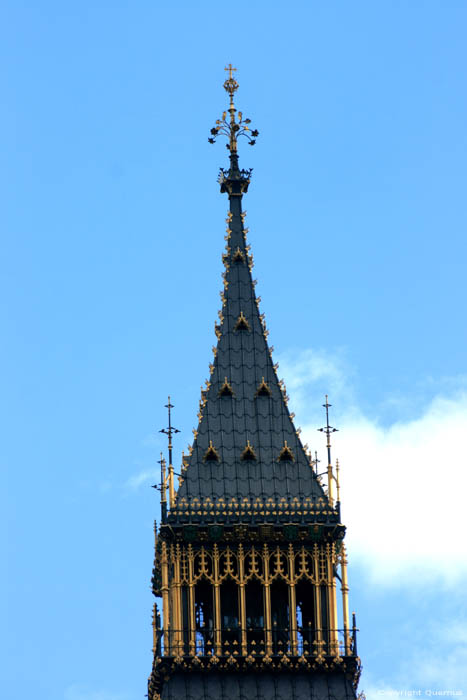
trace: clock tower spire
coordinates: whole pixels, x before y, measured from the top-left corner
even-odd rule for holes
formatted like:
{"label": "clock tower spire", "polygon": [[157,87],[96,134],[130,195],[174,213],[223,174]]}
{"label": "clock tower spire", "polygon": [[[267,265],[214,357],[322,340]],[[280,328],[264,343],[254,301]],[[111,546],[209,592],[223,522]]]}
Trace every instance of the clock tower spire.
{"label": "clock tower spire", "polygon": [[[148,700],[269,699],[349,700],[355,698],[360,669],[356,643],[356,624],[349,628],[347,566],[339,499],[334,501],[330,442],[329,405],[326,397],[328,452],[327,490],[323,487],[317,465],[299,437],[283,383],[278,377],[252,274],[253,263],[241,204],[251,179],[251,170],[239,170],[238,145],[241,136],[252,146],[259,134],[235,107],[234,96],[239,87],[230,63],[224,86],[229,96],[229,107],[211,130],[210,143],[226,136],[230,167],[219,172],[220,188],[229,198],[221,307],[215,328],[216,338],[208,381],[201,393],[198,423],[187,457],[183,456],[178,490],[170,494],[168,512],[165,498],[166,478],[162,477],[163,517],[156,535],[156,552],[152,583],[155,596],[162,598],[162,618],[154,611],[154,660],[148,688]],[[337,602],[337,584],[341,585],[342,605]]]}

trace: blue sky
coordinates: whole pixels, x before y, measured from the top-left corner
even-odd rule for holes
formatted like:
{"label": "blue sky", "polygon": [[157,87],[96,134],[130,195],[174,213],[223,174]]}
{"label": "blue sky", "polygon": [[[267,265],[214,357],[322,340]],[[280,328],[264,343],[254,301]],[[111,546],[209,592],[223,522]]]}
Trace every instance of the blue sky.
{"label": "blue sky", "polygon": [[1,441],[4,572],[0,578],[6,669],[2,676],[3,697],[18,700],[31,692],[36,700],[131,700],[144,696],[151,660],[151,608],[152,528],[159,509],[152,485],[163,440],[158,431],[166,422],[164,405],[169,392],[175,405],[176,459],[191,440],[201,386],[208,373],[220,292],[227,200],[219,194],[215,176],[228,157],[222,145],[207,144],[208,130],[225,107],[224,66],[231,61],[238,69],[238,105],[260,131],[257,146],[240,150],[241,165],[255,169],[245,205],[262,309],[297,418],[312,448],[325,455],[321,435],[323,394],[329,392],[337,426],[334,453],[342,462],[344,518],[348,526],[352,607],[357,611],[364,671],[361,684],[369,699],[414,691],[457,690],[467,694],[466,559],[462,514],[465,487],[467,402],[465,261],[466,257],[466,3],[461,1],[253,2],[247,5],[176,2],[19,2],[3,2],[0,21],[2,250]]}

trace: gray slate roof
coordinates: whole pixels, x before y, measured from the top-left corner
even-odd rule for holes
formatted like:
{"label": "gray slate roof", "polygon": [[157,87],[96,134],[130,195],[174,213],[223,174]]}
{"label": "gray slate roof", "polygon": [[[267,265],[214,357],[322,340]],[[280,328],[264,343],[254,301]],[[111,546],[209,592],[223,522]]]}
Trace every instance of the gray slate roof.
{"label": "gray slate roof", "polygon": [[[218,341],[210,379],[210,386],[204,394],[204,406],[183,482],[178,490],[178,504],[199,499],[252,499],[310,499],[326,498],[313,472],[290,415],[271,357],[257,303],[250,267],[250,260],[241,212],[241,197],[230,197],[230,230],[225,257],[225,287],[221,319],[218,329]],[[242,455],[249,441],[256,458],[252,461],[242,460]],[[279,461],[286,442],[293,456],[293,461]],[[256,395],[263,378],[272,395]],[[219,461],[205,459],[211,442]],[[226,379],[234,395],[219,395]],[[240,328],[245,323],[238,321],[242,316],[246,319],[247,328]]]}
{"label": "gray slate roof", "polygon": [[187,674],[176,674],[165,683],[162,691],[161,700],[250,700],[254,698],[261,700],[355,700],[356,696],[350,680],[342,673],[335,674],[313,673],[290,673],[284,672],[280,674],[262,673],[251,674],[219,673],[212,672],[204,674],[197,673]]}

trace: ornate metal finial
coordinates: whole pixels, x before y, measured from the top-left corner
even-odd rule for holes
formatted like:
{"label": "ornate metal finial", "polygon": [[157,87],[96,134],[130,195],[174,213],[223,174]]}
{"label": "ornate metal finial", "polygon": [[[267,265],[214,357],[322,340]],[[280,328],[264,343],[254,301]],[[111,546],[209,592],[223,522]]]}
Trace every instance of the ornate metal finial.
{"label": "ornate metal finial", "polygon": [[326,400],[323,406],[326,410],[326,426],[322,428],[318,429],[318,431],[325,433],[327,438],[328,470],[328,495],[331,505],[333,505],[333,481],[335,478],[332,471],[331,454],[331,445],[330,438],[331,434],[338,431],[336,428],[332,427],[329,423],[329,409],[332,405],[328,403],[328,395],[324,395]]}
{"label": "ornate metal finial", "polygon": [[258,130],[251,130],[249,126],[251,120],[247,118],[243,119],[242,112],[236,110],[234,103],[234,95],[239,86],[237,82],[233,76],[233,72],[237,70],[230,64],[224,69],[229,72],[229,76],[224,83],[224,88],[230,96],[229,117],[227,117],[227,111],[223,112],[221,119],[216,120],[215,126],[211,130],[211,137],[207,138],[210,143],[215,143],[217,137],[221,134],[227,136],[229,140],[226,146],[232,155],[237,153],[237,140],[239,136],[245,136],[250,145],[254,145],[259,134]]}
{"label": "ornate metal finial", "polygon": [[315,458],[313,459],[311,459],[311,465],[313,470],[315,471],[316,475],[318,475],[318,466],[321,460],[318,459],[318,454],[316,450],[315,452]]}
{"label": "ornate metal finial", "polygon": [[158,462],[161,468],[161,481],[160,485],[161,503],[161,519],[164,524],[167,518],[167,507],[166,488],[167,484],[166,473],[166,462],[161,451],[160,456],[161,459]]}
{"label": "ornate metal finial", "polygon": [[172,456],[172,435],[181,432],[172,426],[171,419],[171,409],[175,407],[171,403],[169,395],[168,400],[168,404],[164,406],[168,409],[168,427],[160,430],[160,432],[166,434],[168,437],[168,449],[169,463],[168,467],[169,491],[169,503],[171,508],[173,507],[175,495],[174,486],[174,472]]}
{"label": "ornate metal finial", "polygon": [[329,409],[332,405],[328,403],[328,395],[325,395],[326,402],[323,406],[326,410],[326,426],[317,430],[326,434],[327,440],[328,464],[329,466],[331,463],[331,445],[330,438],[331,434],[339,430],[333,427],[329,423]]}
{"label": "ornate metal finial", "polygon": [[160,430],[159,432],[166,434],[168,437],[169,464],[169,468],[173,466],[172,455],[172,435],[181,432],[172,426],[171,421],[171,409],[175,407],[170,403],[170,395],[168,398],[168,404],[164,406],[168,409],[168,427]]}
{"label": "ornate metal finial", "polygon": [[336,480],[337,498],[337,502],[340,503],[340,478],[339,480],[340,474],[340,468],[339,461],[340,460],[336,459]]}

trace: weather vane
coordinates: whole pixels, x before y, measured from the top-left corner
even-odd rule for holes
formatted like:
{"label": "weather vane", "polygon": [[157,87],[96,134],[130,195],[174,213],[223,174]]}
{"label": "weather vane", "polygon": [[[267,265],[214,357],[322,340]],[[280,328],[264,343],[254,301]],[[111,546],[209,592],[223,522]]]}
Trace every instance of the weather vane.
{"label": "weather vane", "polygon": [[243,119],[242,112],[236,110],[234,103],[234,95],[239,86],[232,74],[236,69],[230,64],[224,69],[228,72],[229,76],[224,83],[224,88],[230,97],[230,103],[227,117],[227,111],[224,111],[221,119],[216,120],[215,126],[211,130],[211,137],[207,139],[211,143],[215,143],[217,136],[224,135],[228,137],[227,149],[233,154],[237,154],[237,140],[239,136],[245,136],[251,146],[255,144],[256,138],[259,134],[258,130],[251,130],[249,126],[251,120],[247,118]]}

